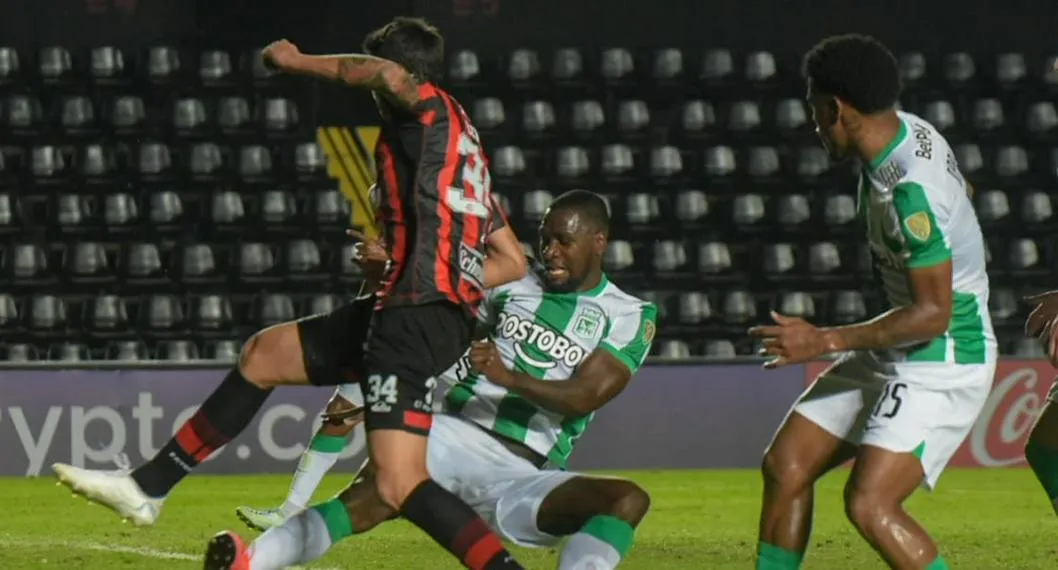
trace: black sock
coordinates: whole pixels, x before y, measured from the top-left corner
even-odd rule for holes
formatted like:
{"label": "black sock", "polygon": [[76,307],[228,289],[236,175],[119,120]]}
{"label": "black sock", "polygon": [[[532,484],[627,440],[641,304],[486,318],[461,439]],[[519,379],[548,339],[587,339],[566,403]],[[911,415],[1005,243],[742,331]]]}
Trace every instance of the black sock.
{"label": "black sock", "polygon": [[224,380],[206,399],[194,415],[190,418],[152,459],[132,472],[132,477],[144,492],[149,496],[158,498],[167,495],[178,482],[215,451],[229,442],[245,429],[261,407],[272,390],[262,389],[244,379],[237,367],[228,373]]}
{"label": "black sock", "polygon": [[470,570],[521,570],[522,568],[504,548],[499,538],[489,529],[487,525],[466,503],[431,480],[426,480],[412,491],[405,501],[401,509],[402,516],[430,535],[435,541],[454,555]]}

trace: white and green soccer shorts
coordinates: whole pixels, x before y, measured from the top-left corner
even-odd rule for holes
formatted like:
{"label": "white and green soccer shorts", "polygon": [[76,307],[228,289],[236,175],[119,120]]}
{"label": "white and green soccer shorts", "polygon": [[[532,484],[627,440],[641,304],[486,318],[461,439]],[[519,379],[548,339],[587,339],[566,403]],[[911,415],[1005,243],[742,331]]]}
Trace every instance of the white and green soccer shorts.
{"label": "white and green soccer shorts", "polygon": [[458,417],[445,414],[436,414],[429,434],[427,467],[434,481],[466,502],[488,523],[492,530],[505,539],[522,546],[535,547],[554,547],[562,538],[542,532],[537,525],[537,514],[545,498],[555,489],[578,474],[564,471],[539,469],[525,459],[514,454],[480,428]]}
{"label": "white and green soccer shorts", "polygon": [[940,475],[973,426],[987,399],[994,381],[995,357],[985,364],[962,364],[927,362],[880,363],[870,352],[847,353],[820,375],[800,397],[793,410],[837,437],[855,445],[869,445],[900,453],[914,453],[922,463],[925,487],[933,490]]}

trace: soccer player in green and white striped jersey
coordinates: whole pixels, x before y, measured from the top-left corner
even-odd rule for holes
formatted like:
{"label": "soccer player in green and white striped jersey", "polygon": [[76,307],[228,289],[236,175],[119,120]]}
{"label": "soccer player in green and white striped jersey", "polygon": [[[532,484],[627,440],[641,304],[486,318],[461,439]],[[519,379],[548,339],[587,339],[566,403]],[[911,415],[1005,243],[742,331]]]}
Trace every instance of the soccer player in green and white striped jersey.
{"label": "soccer player in green and white striped jersey", "polygon": [[[650,350],[656,327],[656,307],[620,289],[605,276],[601,266],[609,229],[609,212],[602,198],[588,191],[571,191],[554,200],[540,227],[541,263],[524,279],[489,290],[488,300],[495,325],[487,340],[474,343],[465,357],[442,376],[455,383],[446,393],[444,413],[435,415],[428,446],[428,468],[433,479],[468,502],[503,539],[525,546],[550,547],[569,536],[559,556],[559,569],[613,569],[630,549],[635,529],[650,508],[647,493],[630,480],[587,476],[563,470],[577,441],[599,409],[623,390]],[[272,569],[309,562],[323,555],[337,540],[366,531],[398,514],[375,496],[370,462],[350,487],[333,500],[312,507],[269,529],[241,554],[232,568]]]}

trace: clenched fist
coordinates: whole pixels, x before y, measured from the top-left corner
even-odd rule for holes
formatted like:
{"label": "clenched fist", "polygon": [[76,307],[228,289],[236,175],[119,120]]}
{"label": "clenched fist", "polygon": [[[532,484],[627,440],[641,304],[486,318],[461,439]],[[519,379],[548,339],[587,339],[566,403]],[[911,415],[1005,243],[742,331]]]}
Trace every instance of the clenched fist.
{"label": "clenched fist", "polygon": [[289,65],[294,59],[298,57],[301,53],[297,46],[291,42],[285,39],[281,39],[274,42],[263,49],[261,55],[266,67],[273,69],[283,69]]}

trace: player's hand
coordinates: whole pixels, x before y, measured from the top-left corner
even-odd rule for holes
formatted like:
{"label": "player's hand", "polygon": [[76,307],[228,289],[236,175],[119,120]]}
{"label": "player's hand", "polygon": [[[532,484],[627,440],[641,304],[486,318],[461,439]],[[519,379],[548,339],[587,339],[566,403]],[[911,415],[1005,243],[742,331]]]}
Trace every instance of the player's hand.
{"label": "player's hand", "polygon": [[762,347],[759,354],[770,358],[765,362],[764,367],[770,369],[788,365],[803,363],[819,357],[827,352],[827,345],[822,330],[798,317],[787,317],[772,310],[771,315],[776,324],[771,326],[758,326],[750,328],[748,332],[751,337],[762,339]]}
{"label": "player's hand", "polygon": [[484,375],[491,383],[506,387],[510,382],[510,372],[503,363],[501,355],[493,342],[486,340],[472,342],[469,357],[470,365],[472,370]]}
{"label": "player's hand", "polygon": [[364,408],[361,406],[330,412],[325,412],[320,415],[324,422],[333,425],[344,425],[350,427],[356,426],[362,422],[364,418]]}
{"label": "player's hand", "polygon": [[297,46],[284,38],[271,43],[262,50],[261,55],[266,67],[273,69],[286,69],[301,53]]}
{"label": "player's hand", "polygon": [[1052,364],[1058,367],[1058,290],[1027,297],[1023,299],[1034,307],[1025,323],[1025,334],[1040,340]]}
{"label": "player's hand", "polygon": [[384,240],[380,238],[370,238],[362,233],[352,229],[348,229],[345,234],[360,241],[355,245],[352,261],[358,265],[364,272],[366,280],[379,283],[385,280],[392,263]]}

